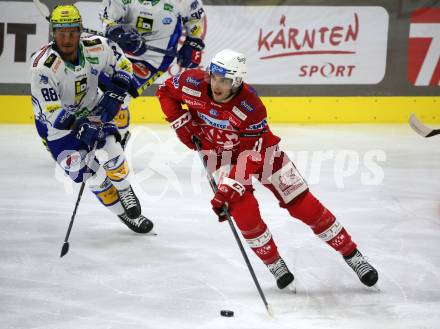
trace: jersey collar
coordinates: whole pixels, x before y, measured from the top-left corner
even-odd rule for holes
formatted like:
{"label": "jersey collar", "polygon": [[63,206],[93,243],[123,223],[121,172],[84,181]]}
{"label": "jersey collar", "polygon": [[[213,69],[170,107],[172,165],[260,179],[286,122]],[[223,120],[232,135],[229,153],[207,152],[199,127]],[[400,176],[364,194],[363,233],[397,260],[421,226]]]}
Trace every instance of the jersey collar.
{"label": "jersey collar", "polygon": [[65,64],[67,68],[73,71],[75,71],[75,69],[77,66],[81,66],[83,68],[85,64],[85,58],[83,52],[83,48],[80,42],[77,52],[78,50],[78,61],[77,59],[78,64],[74,64],[66,61]]}

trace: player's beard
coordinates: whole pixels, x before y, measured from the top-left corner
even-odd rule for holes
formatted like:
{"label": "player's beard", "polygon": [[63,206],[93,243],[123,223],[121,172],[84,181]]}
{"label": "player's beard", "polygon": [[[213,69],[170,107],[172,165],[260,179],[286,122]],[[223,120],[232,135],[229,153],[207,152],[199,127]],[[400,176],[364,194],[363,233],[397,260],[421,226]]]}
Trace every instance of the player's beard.
{"label": "player's beard", "polygon": [[78,45],[75,46],[74,43],[66,43],[62,45],[57,45],[58,50],[60,54],[63,59],[73,63],[74,62],[76,61],[77,57]]}

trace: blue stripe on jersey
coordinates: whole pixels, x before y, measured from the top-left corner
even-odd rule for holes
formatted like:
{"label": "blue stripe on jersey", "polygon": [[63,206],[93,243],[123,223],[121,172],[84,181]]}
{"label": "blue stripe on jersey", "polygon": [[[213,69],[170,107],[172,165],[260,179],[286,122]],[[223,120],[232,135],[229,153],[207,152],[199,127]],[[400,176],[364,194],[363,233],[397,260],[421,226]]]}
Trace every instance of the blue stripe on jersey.
{"label": "blue stripe on jersey", "polygon": [[32,95],[32,101],[33,105],[35,105],[39,110],[41,114],[42,110],[42,109],[38,100],[35,96]]}
{"label": "blue stripe on jersey", "polygon": [[221,129],[230,129],[232,128],[230,124],[229,120],[222,120],[216,119],[202,113],[198,112],[198,116],[207,124],[216,128]]}
{"label": "blue stripe on jersey", "polygon": [[48,134],[48,130],[47,126],[50,125],[51,127],[51,123],[46,117],[43,113],[41,106],[37,98],[32,95],[32,102],[33,106],[39,110],[39,114],[35,116],[35,122],[37,130],[38,133],[41,138],[47,138]]}
{"label": "blue stripe on jersey", "polygon": [[[174,31],[170,37],[166,50],[172,49],[177,49],[178,42],[181,36],[182,32],[182,23],[181,16],[179,16],[177,20],[176,26]],[[173,61],[175,57],[171,56],[164,56],[164,57],[160,66],[158,69],[160,71],[166,71]]]}

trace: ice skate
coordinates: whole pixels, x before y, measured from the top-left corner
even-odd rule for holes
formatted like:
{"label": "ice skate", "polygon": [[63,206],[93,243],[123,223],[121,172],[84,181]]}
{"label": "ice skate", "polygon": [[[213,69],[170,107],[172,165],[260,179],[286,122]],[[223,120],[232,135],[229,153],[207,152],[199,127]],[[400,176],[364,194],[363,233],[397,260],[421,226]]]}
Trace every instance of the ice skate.
{"label": "ice skate", "polygon": [[126,214],[123,214],[118,216],[122,222],[126,225],[133,231],[137,233],[143,233],[143,234],[147,233],[151,231],[154,225],[149,219],[142,215],[141,214],[138,218],[134,219],[129,218]]}
{"label": "ice skate", "polygon": [[378,280],[378,274],[375,268],[371,266],[363,255],[356,249],[350,256],[343,258],[346,262],[353,270],[357,275],[363,284],[369,287],[375,285]]}
{"label": "ice skate", "polygon": [[283,289],[293,282],[294,278],[294,275],[290,272],[285,263],[281,257],[279,257],[274,263],[267,265],[270,271],[274,276],[277,282],[277,285],[279,289]]}
{"label": "ice skate", "polygon": [[130,219],[137,219],[141,214],[141,207],[138,199],[130,185],[127,189],[118,191],[119,196],[122,206],[123,207],[126,214]]}

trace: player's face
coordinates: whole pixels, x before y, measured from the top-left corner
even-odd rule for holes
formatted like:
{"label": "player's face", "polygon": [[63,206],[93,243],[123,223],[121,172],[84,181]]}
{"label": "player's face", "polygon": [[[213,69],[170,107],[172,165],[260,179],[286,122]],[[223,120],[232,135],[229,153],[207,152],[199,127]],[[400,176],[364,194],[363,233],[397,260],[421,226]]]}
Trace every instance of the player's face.
{"label": "player's face", "polygon": [[210,77],[210,81],[213,99],[218,102],[224,102],[229,100],[232,95],[232,79],[226,78],[215,74],[211,74]]}
{"label": "player's face", "polygon": [[65,59],[71,60],[76,58],[77,50],[79,45],[80,35],[81,34],[79,28],[75,27],[66,27],[64,28],[59,28],[54,31],[54,36],[55,42],[62,55]]}

